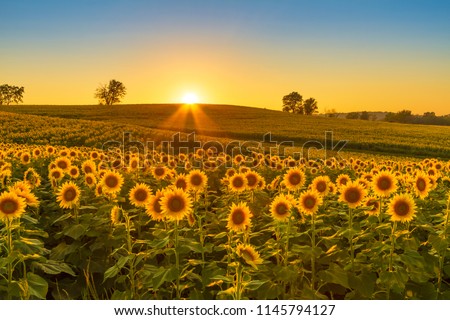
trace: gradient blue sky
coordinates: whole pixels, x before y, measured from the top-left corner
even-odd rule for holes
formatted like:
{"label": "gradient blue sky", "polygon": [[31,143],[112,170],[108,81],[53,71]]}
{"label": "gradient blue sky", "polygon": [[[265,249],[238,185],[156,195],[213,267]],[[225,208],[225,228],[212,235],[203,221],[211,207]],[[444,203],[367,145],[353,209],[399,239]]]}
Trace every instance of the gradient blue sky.
{"label": "gradient blue sky", "polygon": [[113,78],[122,81],[129,90],[124,103],[179,102],[185,92],[196,92],[202,102],[235,104],[280,109],[282,95],[298,90],[305,98],[312,96],[318,100],[320,111],[333,108],[343,112],[356,110],[397,111],[406,108],[418,113],[433,110],[440,114],[450,114],[450,1],[355,1],[274,1],[175,1],[111,0],[47,1],[0,1],[2,14],[0,21],[0,82],[25,86],[24,104],[96,104],[93,93],[97,86]]}

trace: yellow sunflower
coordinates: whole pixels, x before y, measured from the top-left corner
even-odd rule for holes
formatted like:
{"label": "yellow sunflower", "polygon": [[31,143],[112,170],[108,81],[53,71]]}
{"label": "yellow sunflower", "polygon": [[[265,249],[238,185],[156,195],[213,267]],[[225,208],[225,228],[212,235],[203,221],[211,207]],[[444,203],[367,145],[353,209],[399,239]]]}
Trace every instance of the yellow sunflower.
{"label": "yellow sunflower", "polygon": [[192,200],[189,195],[181,189],[177,189],[171,190],[169,189],[164,192],[163,196],[160,201],[162,212],[169,220],[177,221],[181,220],[192,211]]}
{"label": "yellow sunflower", "polygon": [[68,171],[71,166],[71,161],[69,158],[65,157],[58,157],[54,162],[57,168],[59,168],[64,171]]}
{"label": "yellow sunflower", "polygon": [[330,194],[336,194],[337,192],[337,187],[335,183],[331,182],[328,185],[328,189]]}
{"label": "yellow sunflower", "polygon": [[96,160],[99,159],[100,156],[98,152],[96,151],[91,151],[90,153],[90,157],[92,160]]}
{"label": "yellow sunflower", "polygon": [[341,186],[345,186],[348,182],[351,182],[351,179],[349,175],[345,174],[341,174],[337,177],[336,181],[336,185],[338,186],[339,189]]}
{"label": "yellow sunflower", "polygon": [[162,221],[165,217],[161,207],[160,201],[164,194],[159,190],[158,190],[155,195],[151,196],[147,204],[146,205],[146,212],[149,217],[156,221]]}
{"label": "yellow sunflower", "polygon": [[6,220],[6,219],[10,220],[21,217],[25,212],[26,204],[25,199],[17,195],[14,191],[4,192],[0,195],[0,220]]}
{"label": "yellow sunflower", "polygon": [[60,207],[64,209],[70,209],[78,205],[78,204],[80,197],[81,192],[77,185],[71,182],[66,182],[61,186],[57,195],[58,195],[57,199],[60,203]]}
{"label": "yellow sunflower", "polygon": [[248,245],[240,244],[236,247],[236,252],[238,256],[242,258],[245,262],[251,266],[256,269],[258,269],[257,265],[262,264],[263,260],[261,259],[259,254],[256,250],[252,245]]}
{"label": "yellow sunflower", "polygon": [[183,189],[181,190],[186,191],[188,188],[188,182],[185,174],[179,174],[175,179],[173,183],[173,186],[176,188]]}
{"label": "yellow sunflower", "polygon": [[292,201],[287,198],[283,195],[278,195],[272,202],[270,208],[270,212],[272,216],[275,220],[281,221],[285,221],[289,218],[290,214],[290,211],[292,207]]}
{"label": "yellow sunflower", "polygon": [[62,169],[58,168],[53,168],[55,169],[51,169],[49,173],[49,178],[50,180],[59,181],[64,177],[64,173]]}
{"label": "yellow sunflower", "polygon": [[346,186],[341,187],[341,193],[339,199],[341,201],[347,203],[347,205],[351,208],[355,208],[359,206],[362,202],[364,198],[367,194],[367,192],[359,183],[355,182],[350,182],[345,185]]}
{"label": "yellow sunflower", "polygon": [[111,210],[110,214],[111,222],[115,225],[120,223],[121,215],[121,208],[118,206],[114,206]]}
{"label": "yellow sunflower", "polygon": [[234,164],[237,166],[238,166],[243,162],[244,162],[245,159],[244,158],[242,155],[239,154],[235,156],[233,160]]}
{"label": "yellow sunflower", "polygon": [[26,152],[22,153],[22,154],[20,158],[21,163],[25,165],[30,163],[31,159],[30,153]]}
{"label": "yellow sunflower", "polygon": [[84,181],[87,186],[91,188],[93,188],[97,183],[97,179],[95,175],[91,173],[87,174],[86,173]]}
{"label": "yellow sunflower", "polygon": [[34,148],[32,152],[33,156],[37,158],[41,156],[42,152],[41,149],[37,148]]}
{"label": "yellow sunflower", "polygon": [[80,174],[79,169],[77,166],[71,166],[68,171],[69,175],[74,179],[78,178]]}
{"label": "yellow sunflower", "polygon": [[306,214],[315,214],[318,210],[320,206],[323,202],[322,198],[317,191],[313,190],[310,190],[303,192],[300,196],[298,200],[298,209],[302,212]]}
{"label": "yellow sunflower", "polygon": [[37,197],[27,188],[23,188],[15,187],[14,186],[8,189],[10,190],[8,191],[12,191],[25,200],[27,206],[38,208],[40,203]]}
{"label": "yellow sunflower", "polygon": [[145,184],[141,183],[139,183],[135,185],[135,186],[130,192],[129,197],[130,203],[137,207],[145,207],[145,206],[148,202],[152,193],[150,187]]}
{"label": "yellow sunflower", "polygon": [[131,157],[129,163],[128,171],[133,172],[139,169],[139,158],[135,157]]}
{"label": "yellow sunflower", "polygon": [[248,207],[243,201],[238,204],[233,203],[230,209],[230,212],[228,218],[227,229],[235,231],[243,231],[251,227],[251,220],[250,220],[253,215]]}
{"label": "yellow sunflower", "polygon": [[387,171],[381,171],[373,177],[372,186],[374,193],[379,196],[383,197],[387,197],[392,193],[396,191],[397,187],[397,180],[392,173],[391,173]]}
{"label": "yellow sunflower", "polygon": [[55,153],[55,151],[54,147],[50,146],[47,146],[46,149],[47,153],[51,155]]}
{"label": "yellow sunflower", "polygon": [[168,172],[168,168],[162,165],[163,166],[158,166],[152,167],[151,172],[154,178],[158,180],[162,180],[167,176]]}
{"label": "yellow sunflower", "polygon": [[98,197],[102,196],[103,194],[104,196],[103,190],[103,186],[101,182],[99,182],[95,187],[95,195]]}
{"label": "yellow sunflower", "polygon": [[111,171],[106,171],[102,178],[101,183],[102,181],[103,190],[105,193],[109,193],[113,194],[115,193],[119,193],[123,184],[124,180],[121,174],[117,172]]}
{"label": "yellow sunflower", "polygon": [[367,197],[364,202],[364,206],[369,208],[369,209],[365,211],[368,215],[378,215],[379,213],[380,206],[380,202],[377,198],[373,197]]}
{"label": "yellow sunflower", "polygon": [[195,191],[200,191],[204,190],[207,186],[208,179],[205,173],[204,173],[200,170],[197,169],[190,171],[186,178],[188,185],[188,189],[191,189]]}
{"label": "yellow sunflower", "polygon": [[261,178],[259,174],[251,170],[250,170],[243,174],[244,175],[247,181],[247,188],[251,190],[257,189],[258,188],[258,184]]}
{"label": "yellow sunflower", "polygon": [[86,174],[92,173],[93,175],[96,171],[96,164],[91,160],[87,160],[82,163],[82,171]]}
{"label": "yellow sunflower", "polygon": [[247,186],[247,181],[244,175],[245,174],[236,174],[229,178],[229,187],[232,192],[241,192],[245,190]]}
{"label": "yellow sunflower", "polygon": [[329,185],[331,182],[328,176],[319,176],[315,178],[314,179],[311,184],[313,190],[314,190],[322,197],[326,196],[328,194],[329,190]]}
{"label": "yellow sunflower", "polygon": [[405,222],[410,221],[414,218],[416,209],[416,205],[412,197],[408,194],[399,194],[394,196],[389,203],[388,208],[388,212],[391,216],[391,221],[396,221]]}
{"label": "yellow sunflower", "polygon": [[41,178],[39,174],[32,168],[29,168],[25,171],[24,176],[24,181],[33,188],[38,187],[41,185]]}
{"label": "yellow sunflower", "polygon": [[305,175],[303,171],[298,168],[290,168],[286,173],[283,180],[285,185],[286,186],[288,190],[292,190],[293,191],[298,190],[304,185],[305,181]]}
{"label": "yellow sunflower", "polygon": [[428,195],[431,188],[431,186],[430,179],[428,175],[421,171],[417,172],[413,182],[413,186],[416,196],[420,197],[422,199],[426,198]]}

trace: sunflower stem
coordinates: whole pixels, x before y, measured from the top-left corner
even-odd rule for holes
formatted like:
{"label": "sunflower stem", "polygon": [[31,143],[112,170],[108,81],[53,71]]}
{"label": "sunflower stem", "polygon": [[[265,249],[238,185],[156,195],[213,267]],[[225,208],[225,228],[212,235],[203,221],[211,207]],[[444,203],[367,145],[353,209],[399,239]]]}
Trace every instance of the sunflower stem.
{"label": "sunflower stem", "polygon": [[11,301],[11,286],[13,279],[13,265],[11,260],[10,257],[12,253],[13,249],[12,233],[11,226],[12,222],[9,218],[5,219],[6,223],[7,235],[7,241],[8,261],[7,267],[8,283],[8,290],[7,299]]}
{"label": "sunflower stem", "polygon": [[[395,233],[397,225],[397,223],[398,222],[394,221],[391,232],[391,245],[389,263],[389,272],[393,272],[393,255],[395,248]],[[390,291],[391,287],[389,283],[387,290],[387,300],[390,300]]]}
{"label": "sunflower stem", "polygon": [[235,300],[241,300],[242,286],[242,272],[243,268],[240,262],[237,262],[236,273],[236,285]]}
{"label": "sunflower stem", "polygon": [[312,226],[311,245],[312,249],[311,262],[311,291],[315,291],[316,272],[315,267],[315,255],[316,241],[315,236],[316,232],[315,227],[315,213],[312,213],[312,220],[311,222]]}
{"label": "sunflower stem", "polygon": [[180,280],[179,251],[178,252],[179,246],[179,223],[177,219],[175,222],[175,249],[176,269],[177,273],[176,286],[176,296],[179,301],[181,299],[180,284]]}
{"label": "sunflower stem", "polygon": [[288,217],[286,232],[285,250],[284,265],[286,266],[288,265],[289,251],[289,243],[291,227],[291,216]]}
{"label": "sunflower stem", "polygon": [[391,237],[390,260],[389,258],[389,272],[392,272],[393,270],[393,255],[395,248],[395,235],[397,224],[397,223],[395,220],[392,226]]}
{"label": "sunflower stem", "polygon": [[[227,235],[228,236],[227,251],[227,266],[231,266],[230,265],[231,263],[231,257],[232,253],[231,248],[232,235],[232,231],[230,230]],[[228,267],[227,268],[227,276],[229,275],[229,271]]]}
{"label": "sunflower stem", "polygon": [[[132,239],[131,232],[131,220],[127,212],[124,211],[124,215],[126,224],[125,224],[127,235],[127,247],[128,255],[132,255],[133,251]],[[131,298],[134,299],[135,297],[135,277],[134,262],[134,258],[130,260],[129,261],[129,277],[131,289]]]}
{"label": "sunflower stem", "polygon": [[[445,248],[440,252],[439,257],[439,269],[438,278],[437,293],[439,294],[441,291],[442,277],[444,265],[445,256],[446,248]],[[447,202],[446,215],[446,220],[443,231],[443,237],[444,243],[447,238],[447,229],[449,221],[450,211],[450,195],[449,198]]]}
{"label": "sunflower stem", "polygon": [[205,263],[205,259],[204,244],[204,238],[202,221],[202,217],[199,213],[198,217],[198,221],[199,235],[201,254],[202,260],[202,269]]}
{"label": "sunflower stem", "polygon": [[352,269],[353,269],[354,263],[354,256],[353,237],[353,209],[351,208],[349,208],[349,239],[350,247],[351,265]]}
{"label": "sunflower stem", "polygon": [[[383,202],[382,197],[380,197],[379,212],[378,216],[379,226],[380,227],[382,223],[382,210]],[[382,241],[382,232],[380,228],[378,230],[379,237],[379,241]]]}
{"label": "sunflower stem", "polygon": [[281,231],[280,232],[281,224],[279,221],[277,224],[275,235],[276,239],[276,243],[279,244],[279,248],[276,255],[277,265],[280,265],[282,257],[281,258],[281,253],[283,249],[282,249],[280,241],[281,235],[280,237]]}

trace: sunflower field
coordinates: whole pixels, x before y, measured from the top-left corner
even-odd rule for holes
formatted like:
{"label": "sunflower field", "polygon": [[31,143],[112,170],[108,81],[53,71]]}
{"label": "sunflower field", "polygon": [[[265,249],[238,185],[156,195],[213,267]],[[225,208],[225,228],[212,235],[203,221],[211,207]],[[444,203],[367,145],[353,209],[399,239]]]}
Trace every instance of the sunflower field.
{"label": "sunflower field", "polygon": [[450,209],[450,162],[433,159],[416,160],[365,159],[354,157],[321,160],[285,158],[256,152],[246,155],[215,154],[211,149],[199,149],[194,153],[170,155],[158,150],[148,155],[99,150],[90,148],[0,143],[0,297],[10,299],[450,299],[449,213]]}

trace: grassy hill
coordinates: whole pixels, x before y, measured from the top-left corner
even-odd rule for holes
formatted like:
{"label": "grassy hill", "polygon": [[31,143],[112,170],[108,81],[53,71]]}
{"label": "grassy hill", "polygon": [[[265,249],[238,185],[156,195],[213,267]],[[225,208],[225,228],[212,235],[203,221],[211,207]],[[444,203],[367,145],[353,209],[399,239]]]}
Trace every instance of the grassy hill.
{"label": "grassy hill", "polygon": [[[264,133],[271,132],[274,141],[294,141],[296,146],[300,146],[307,141],[313,140],[324,141],[325,132],[329,131],[333,132],[334,140],[349,140],[345,150],[350,151],[361,151],[371,153],[384,153],[392,155],[431,156],[435,157],[450,158],[450,127],[413,125],[389,123],[374,121],[353,120],[296,115],[273,110],[247,107],[224,105],[200,105],[192,107],[173,104],[151,104],[147,105],[116,105],[111,107],[95,105],[63,106],[1,106],[0,111],[49,117],[95,121],[101,126],[112,121],[113,125],[132,126],[136,135],[149,129],[170,132],[176,131],[189,132],[195,131],[199,134],[210,137],[218,137],[222,139],[254,140],[260,141]],[[94,121],[89,125],[96,126]]]}

